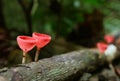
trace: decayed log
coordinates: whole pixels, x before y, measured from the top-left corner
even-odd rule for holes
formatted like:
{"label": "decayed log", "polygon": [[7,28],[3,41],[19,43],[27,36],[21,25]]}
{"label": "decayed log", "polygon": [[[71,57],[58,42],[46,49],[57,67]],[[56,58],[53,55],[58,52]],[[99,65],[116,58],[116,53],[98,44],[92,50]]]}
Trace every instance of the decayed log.
{"label": "decayed log", "polygon": [[40,60],[37,62],[33,62],[31,63],[18,65],[10,68],[4,68],[0,70],[0,81],[77,81],[79,80],[81,75],[86,72],[92,72],[96,70],[100,65],[101,64],[105,61],[102,57],[102,59],[99,59],[99,56],[97,52],[95,51],[87,50],[83,50],[81,51],[74,51],[69,53],[56,56],[53,56],[53,57]]}

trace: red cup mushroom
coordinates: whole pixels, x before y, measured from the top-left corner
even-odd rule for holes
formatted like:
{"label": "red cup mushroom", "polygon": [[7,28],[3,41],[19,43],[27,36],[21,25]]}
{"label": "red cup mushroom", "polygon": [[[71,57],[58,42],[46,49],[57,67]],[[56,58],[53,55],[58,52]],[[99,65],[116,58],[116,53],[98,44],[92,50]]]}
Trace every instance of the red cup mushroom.
{"label": "red cup mushroom", "polygon": [[104,53],[107,48],[108,45],[102,42],[98,42],[97,45],[97,47],[100,52],[100,53]]}
{"label": "red cup mushroom", "polygon": [[106,35],[105,34],[104,39],[107,43],[112,43],[114,40],[114,36],[110,35]]}
{"label": "red cup mushroom", "polygon": [[117,47],[113,44],[111,43],[114,41],[114,37],[109,35],[105,35],[104,38],[107,43],[107,44],[102,42],[98,42],[97,45],[97,47],[100,52],[100,53],[105,54],[107,62],[108,62],[109,66],[115,75],[117,76],[116,71],[115,73],[115,69],[112,63],[112,62],[115,58],[117,54]]}
{"label": "red cup mushroom", "polygon": [[36,42],[37,50],[35,56],[35,61],[38,61],[39,53],[40,49],[42,48],[50,42],[51,38],[52,37],[46,34],[43,34],[35,32],[32,34],[33,38],[34,38],[38,41]]}
{"label": "red cup mushroom", "polygon": [[22,63],[25,63],[26,59],[26,54],[35,47],[36,43],[36,39],[32,37],[26,36],[18,36],[17,39],[18,46],[22,49],[23,53],[23,56]]}

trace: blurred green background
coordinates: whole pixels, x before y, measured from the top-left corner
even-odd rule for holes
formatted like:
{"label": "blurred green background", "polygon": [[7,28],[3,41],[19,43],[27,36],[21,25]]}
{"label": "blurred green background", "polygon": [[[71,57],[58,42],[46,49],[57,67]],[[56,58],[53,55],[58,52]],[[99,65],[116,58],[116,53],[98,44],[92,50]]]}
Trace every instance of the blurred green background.
{"label": "blurred green background", "polygon": [[[22,53],[16,42],[16,37],[20,35],[27,35],[31,36],[32,32],[46,33],[52,36],[52,40],[50,44],[45,47],[41,50],[40,58],[44,58],[53,56],[54,55],[69,52],[75,50],[86,48],[93,48],[95,47],[97,42],[102,40],[105,33],[106,34],[113,34],[119,33],[120,25],[119,26],[120,21],[119,16],[120,18],[120,1],[118,0],[0,0],[0,52],[0,65],[1,67],[13,64],[16,64],[21,63]],[[28,62],[32,61],[34,57],[34,55],[36,48],[34,48],[28,55]]]}

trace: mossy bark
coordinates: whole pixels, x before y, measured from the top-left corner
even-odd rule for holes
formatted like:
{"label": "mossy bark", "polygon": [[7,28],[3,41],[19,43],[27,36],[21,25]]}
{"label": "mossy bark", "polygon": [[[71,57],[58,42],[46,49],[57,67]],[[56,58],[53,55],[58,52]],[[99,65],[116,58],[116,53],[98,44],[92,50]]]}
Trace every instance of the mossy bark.
{"label": "mossy bark", "polygon": [[0,70],[0,81],[2,80],[3,81],[78,81],[83,73],[90,72],[92,72],[96,70],[100,65],[104,63],[105,60],[103,58],[99,59],[99,55],[96,51],[90,50],[83,50],[81,51],[76,51],[70,52],[66,54],[55,56],[53,56],[53,57],[40,60],[37,62],[33,62],[31,63],[18,65],[10,68],[4,68]]}

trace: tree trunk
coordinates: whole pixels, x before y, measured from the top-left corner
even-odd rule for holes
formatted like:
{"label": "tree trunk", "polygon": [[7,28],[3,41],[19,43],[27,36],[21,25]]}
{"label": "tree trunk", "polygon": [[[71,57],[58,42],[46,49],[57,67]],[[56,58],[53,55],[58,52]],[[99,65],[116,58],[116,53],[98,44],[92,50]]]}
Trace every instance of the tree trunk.
{"label": "tree trunk", "polygon": [[33,62],[31,63],[18,65],[10,68],[4,68],[0,70],[0,81],[78,81],[83,73],[90,72],[92,72],[96,70],[101,65],[105,63],[105,62],[104,58],[99,59],[99,53],[98,55],[97,51],[91,50],[83,50],[81,51],[75,51],[65,54],[51,57],[51,58],[44,59],[40,60],[37,62]]}

